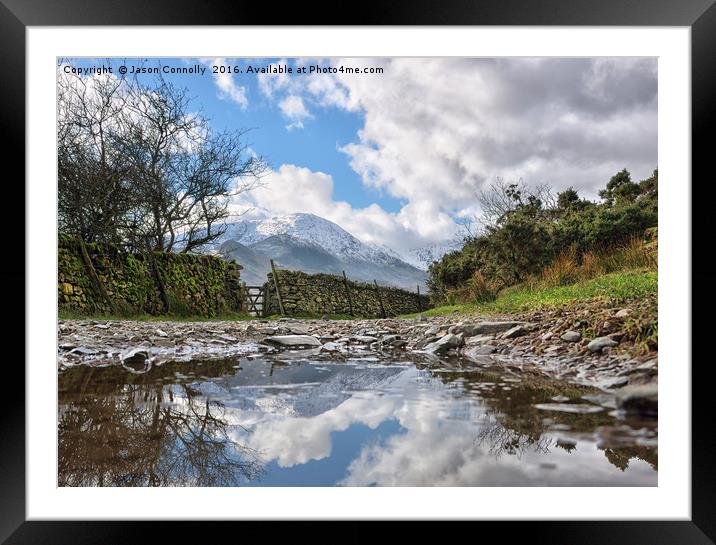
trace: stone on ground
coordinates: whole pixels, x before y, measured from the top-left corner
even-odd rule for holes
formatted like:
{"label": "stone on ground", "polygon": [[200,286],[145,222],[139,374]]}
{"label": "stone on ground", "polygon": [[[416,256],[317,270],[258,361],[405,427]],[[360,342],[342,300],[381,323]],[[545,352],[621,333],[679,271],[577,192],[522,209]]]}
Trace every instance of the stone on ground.
{"label": "stone on ground", "polygon": [[522,325],[518,325],[511,328],[504,333],[503,336],[504,339],[510,339],[515,338],[526,335],[529,331]]}
{"label": "stone on ground", "polygon": [[463,353],[464,356],[471,361],[481,363],[485,362],[485,356],[491,355],[496,351],[496,347],[491,345],[485,344],[480,345],[475,345],[465,350]]}
{"label": "stone on ground", "polygon": [[315,337],[308,335],[280,335],[278,336],[269,337],[263,340],[263,343],[275,346],[290,348],[313,347],[321,346],[320,341]]}
{"label": "stone on ground", "polygon": [[587,345],[587,349],[592,352],[601,352],[604,348],[617,346],[618,342],[607,336],[598,337],[593,340]]}
{"label": "stone on ground", "polygon": [[454,348],[458,348],[464,344],[464,339],[462,334],[453,334],[449,333],[438,340],[425,346],[423,351],[437,355],[441,355]]}
{"label": "stone on ground", "polygon": [[500,333],[507,331],[517,326],[524,326],[526,322],[512,321],[485,321],[474,324],[464,326],[463,334],[467,337],[469,336]]}
{"label": "stone on ground", "polygon": [[635,414],[656,415],[658,412],[658,385],[655,383],[640,385],[628,385],[616,391],[617,408],[629,414]]}
{"label": "stone on ground", "polygon": [[577,331],[572,330],[568,330],[563,334],[560,337],[563,341],[568,342],[577,342],[581,340],[581,333]]}

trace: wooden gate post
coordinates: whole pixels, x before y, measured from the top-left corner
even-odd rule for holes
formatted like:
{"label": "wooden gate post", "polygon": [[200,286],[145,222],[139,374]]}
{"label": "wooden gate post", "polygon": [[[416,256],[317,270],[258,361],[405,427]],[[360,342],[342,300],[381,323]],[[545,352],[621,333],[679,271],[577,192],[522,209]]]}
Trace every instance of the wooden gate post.
{"label": "wooden gate post", "polygon": [[343,271],[343,277],[346,294],[348,300],[349,308],[349,312],[351,316],[354,316],[354,314],[351,296],[350,290],[345,271]]}
{"label": "wooden gate post", "polygon": [[273,259],[270,259],[271,269],[272,269],[275,289],[279,305],[281,316],[285,316],[285,313],[280,291],[279,285],[279,281],[277,275],[276,270]]}
{"label": "wooden gate post", "polygon": [[376,280],[374,278],[374,282],[378,299],[380,306],[382,319],[387,317],[384,305],[383,304],[381,295],[379,287]]}

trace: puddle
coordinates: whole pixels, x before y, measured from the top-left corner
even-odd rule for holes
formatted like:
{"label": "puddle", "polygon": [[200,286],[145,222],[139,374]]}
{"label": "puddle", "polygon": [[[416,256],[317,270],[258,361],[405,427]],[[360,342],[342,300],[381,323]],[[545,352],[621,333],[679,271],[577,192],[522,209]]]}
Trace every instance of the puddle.
{"label": "puddle", "polygon": [[610,408],[611,398],[593,390],[557,381],[510,376],[479,368],[432,369],[405,361],[366,364],[366,358],[338,363],[304,354],[281,359],[257,356],[155,366],[141,374],[119,367],[72,367],[59,374],[59,486],[657,486],[657,420],[622,419]]}

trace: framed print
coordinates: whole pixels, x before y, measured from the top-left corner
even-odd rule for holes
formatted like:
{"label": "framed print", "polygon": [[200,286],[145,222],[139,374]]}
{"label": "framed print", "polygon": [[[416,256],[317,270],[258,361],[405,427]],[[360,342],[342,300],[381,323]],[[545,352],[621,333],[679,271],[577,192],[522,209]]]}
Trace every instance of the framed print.
{"label": "framed print", "polygon": [[588,5],[584,2],[523,3],[386,6],[362,10],[351,23],[328,20],[324,26],[291,9],[266,20],[255,6],[125,3],[115,6],[8,2],[2,4],[4,151],[7,165],[23,165],[25,185],[8,182],[10,211],[26,210],[24,245],[11,228],[5,277],[10,298],[25,285],[25,374],[11,364],[2,470],[2,537],[9,543],[112,542],[140,535],[143,521],[170,521],[169,536],[206,531],[184,521],[310,520],[489,520],[533,538],[568,543],[713,543],[714,485],[706,368],[692,350],[708,337],[709,318],[692,314],[692,294],[707,277],[694,274],[711,201],[706,183],[707,138],[712,115],[715,8],[709,2]]}

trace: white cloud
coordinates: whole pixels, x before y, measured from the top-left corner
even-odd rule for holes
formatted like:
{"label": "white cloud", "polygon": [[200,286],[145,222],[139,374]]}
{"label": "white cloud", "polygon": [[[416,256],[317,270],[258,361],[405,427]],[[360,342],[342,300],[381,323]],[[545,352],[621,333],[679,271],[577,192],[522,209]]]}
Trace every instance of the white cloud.
{"label": "white cloud", "polygon": [[[243,86],[237,86],[232,74],[228,73],[218,73],[214,75],[214,81],[219,91],[218,96],[223,99],[228,99],[239,105],[242,109],[246,109],[248,105],[248,99],[246,95],[246,88]],[[228,66],[226,59],[220,58],[212,59],[208,63],[220,66]]]}
{"label": "white cloud", "polygon": [[332,433],[345,430],[352,425],[358,423],[374,428],[390,417],[402,402],[396,397],[365,396],[349,398],[337,407],[311,417],[278,417],[267,419],[254,427],[255,431],[249,437],[249,446],[260,452],[269,460],[275,459],[280,467],[289,467],[315,460],[321,460],[331,455],[332,447]]}
{"label": "white cloud", "polygon": [[[614,484],[622,477],[621,470],[610,464],[602,451],[590,440],[577,439],[578,458],[559,448],[550,449],[549,461],[561,467],[559,471],[545,469],[543,465],[547,458],[532,445],[517,455],[495,455],[489,450],[499,446],[479,439],[481,430],[494,424],[482,415],[476,415],[472,418],[446,418],[444,410],[440,410],[428,396],[418,394],[418,398],[409,406],[398,407],[394,414],[404,431],[390,436],[383,442],[363,445],[360,453],[348,466],[346,476],[339,484],[349,486],[578,486]],[[629,470],[632,477],[648,483],[654,474],[644,462],[631,462]],[[461,408],[470,411],[469,401],[464,399],[450,403],[458,416]],[[510,437],[511,430],[505,428],[505,438]],[[555,438],[544,437],[545,442]]]}
{"label": "white cloud", "polygon": [[302,120],[310,117],[310,114],[306,108],[302,99],[302,98],[296,95],[289,95],[279,103],[279,107],[282,112],[287,118],[297,120]]}
{"label": "white cloud", "polygon": [[[636,180],[648,176],[657,165],[657,60],[644,58],[561,59],[518,59],[401,58],[397,59],[333,59],[314,62],[336,66],[381,66],[384,74],[338,74],[301,76],[265,76],[265,93],[280,103],[298,96],[309,98],[313,105],[363,113],[364,123],[355,140],[341,148],[367,187],[380,189],[409,203],[399,214],[404,226],[415,226],[415,212],[444,224],[450,217],[463,216],[475,205],[475,191],[499,176],[509,180],[522,178],[529,184],[548,183],[558,190],[573,186],[592,199],[614,172],[628,167]],[[430,236],[430,228],[420,224],[419,236]],[[303,58],[301,64],[314,63]]]}
{"label": "white cloud", "polygon": [[333,194],[334,182],[331,175],[290,164],[284,164],[263,178],[263,186],[238,196],[232,204],[236,213],[246,213],[245,218],[261,216],[297,213],[313,213],[336,223],[364,242],[383,244],[395,249],[405,249],[421,246],[430,241],[439,241],[449,237],[456,227],[449,216],[433,206],[427,201],[408,204],[397,213],[389,213],[375,203],[363,208],[356,208],[347,202],[334,200]]}
{"label": "white cloud", "polygon": [[279,108],[284,116],[291,122],[286,127],[287,130],[300,129],[304,128],[303,120],[310,118],[312,116],[306,107],[301,97],[296,95],[289,95],[279,102]]}
{"label": "white cloud", "polygon": [[456,222],[480,212],[475,193],[497,177],[534,184],[548,184],[558,191],[573,185],[584,196],[592,199],[614,173],[626,167],[637,180],[648,176],[657,165],[657,61],[650,58],[601,58],[589,59],[527,58],[521,59],[401,58],[393,59],[298,59],[295,64],[308,66],[381,67],[383,74],[266,74],[259,77],[260,91],[282,111],[288,130],[301,129],[306,119],[320,115],[321,109],[335,108],[363,115],[363,125],[353,141],[339,147],[365,186],[405,202],[399,213],[388,213],[376,205],[354,210],[348,202],[333,202],[331,176],[284,164],[275,174],[271,185],[286,188],[301,187],[301,195],[291,188],[288,195],[263,199],[268,210],[310,211],[331,219],[364,240],[378,242],[400,249],[452,238],[459,229]]}
{"label": "white cloud", "polygon": [[[535,58],[523,59],[400,58],[396,59],[298,59],[297,65],[383,67],[384,74],[259,74],[259,90],[285,117],[289,131],[302,129],[305,121],[333,108],[361,114],[364,123],[353,141],[340,148],[366,187],[404,201],[399,212],[388,212],[376,204],[357,209],[347,202],[334,200],[332,176],[288,163],[266,177],[266,187],[236,200],[236,208],[269,214],[312,212],[335,222],[364,241],[384,244],[399,250],[454,238],[460,219],[472,217],[479,211],[474,192],[498,176],[508,180],[524,179],[527,184],[547,183],[559,190],[573,185],[586,197],[595,198],[597,192],[615,172],[627,167],[637,180],[649,175],[657,165],[657,60],[638,58],[565,59]],[[244,109],[249,105],[245,87],[237,85],[232,74],[216,74],[215,81],[219,95]],[[206,64],[228,64],[226,59],[201,59]]]}
{"label": "white cloud", "polygon": [[[257,77],[260,90],[265,97],[271,98],[274,94],[293,87],[298,88],[293,77],[284,72],[280,73],[259,73]],[[287,59],[282,59],[277,62],[272,64],[281,66],[288,63]]]}

